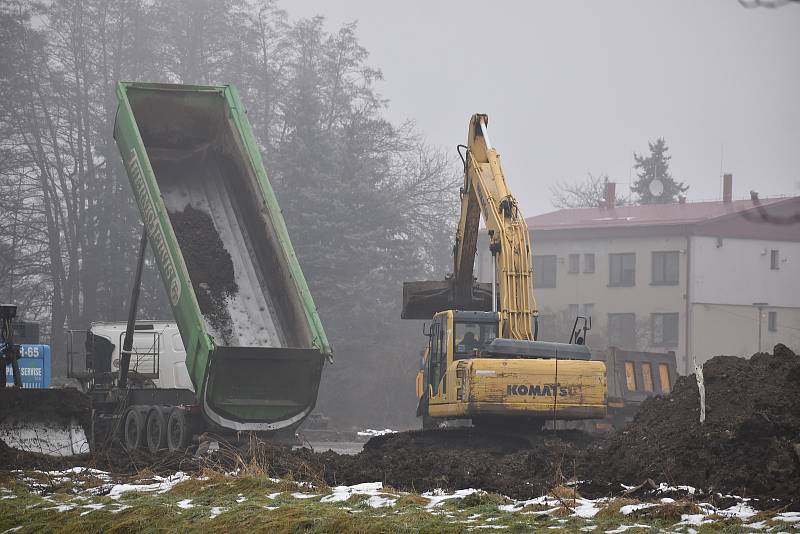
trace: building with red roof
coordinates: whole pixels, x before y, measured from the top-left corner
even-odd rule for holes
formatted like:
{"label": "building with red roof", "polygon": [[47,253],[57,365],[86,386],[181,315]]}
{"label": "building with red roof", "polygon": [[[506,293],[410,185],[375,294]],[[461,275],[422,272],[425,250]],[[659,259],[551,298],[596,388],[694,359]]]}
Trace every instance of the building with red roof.
{"label": "building with red roof", "polygon": [[[540,339],[566,341],[576,314],[592,316],[593,328],[587,340],[593,348],[619,347],[628,350],[676,352],[679,372],[693,372],[694,366],[718,354],[749,356],[759,350],[769,350],[779,342],[800,350],[800,197],[732,200],[732,176],[726,174],[722,201],[562,209],[525,219],[532,237],[535,294],[540,312]],[[481,281],[491,281],[490,254],[480,245],[476,271]],[[613,190],[605,196],[614,199]]]}

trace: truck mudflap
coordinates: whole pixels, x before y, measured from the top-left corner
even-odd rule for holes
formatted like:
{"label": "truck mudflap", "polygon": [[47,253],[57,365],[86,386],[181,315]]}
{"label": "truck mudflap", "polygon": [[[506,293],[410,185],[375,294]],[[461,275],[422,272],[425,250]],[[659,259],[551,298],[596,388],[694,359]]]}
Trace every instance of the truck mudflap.
{"label": "truck mudflap", "polygon": [[239,431],[276,431],[294,429],[314,409],[325,356],[320,351],[313,349],[257,347],[217,347],[208,374],[208,385],[204,388],[203,405],[206,417],[223,428]]}

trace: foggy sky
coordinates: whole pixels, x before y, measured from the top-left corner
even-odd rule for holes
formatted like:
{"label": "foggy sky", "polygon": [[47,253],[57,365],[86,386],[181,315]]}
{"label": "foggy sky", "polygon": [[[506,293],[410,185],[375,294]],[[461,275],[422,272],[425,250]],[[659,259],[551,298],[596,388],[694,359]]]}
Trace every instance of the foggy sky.
{"label": "foggy sky", "polygon": [[665,136],[672,155],[672,176],[689,184],[688,201],[718,199],[721,194],[721,171],[734,174],[734,197],[746,197],[752,188],[764,195],[800,194],[800,3],[776,9],[744,9],[736,0],[516,2],[458,1],[293,0],[282,4],[292,18],[325,15],[329,29],[357,20],[359,41],[371,52],[370,63],[382,69],[385,79],[377,88],[390,102],[387,116],[396,123],[408,118],[416,119],[418,130],[432,143],[454,152],[456,143],[465,143],[469,115],[479,112],[490,114],[489,136],[502,157],[509,184],[528,216],[551,210],[549,186],[559,180],[582,181],[588,173],[607,173],[625,189],[632,176],[633,152],[647,151],[647,141]]}

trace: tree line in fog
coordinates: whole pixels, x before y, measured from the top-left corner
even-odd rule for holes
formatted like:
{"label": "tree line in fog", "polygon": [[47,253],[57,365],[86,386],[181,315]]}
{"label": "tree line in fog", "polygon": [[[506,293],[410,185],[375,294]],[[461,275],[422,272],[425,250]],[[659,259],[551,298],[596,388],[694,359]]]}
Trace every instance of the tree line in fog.
{"label": "tree line in fog", "polygon": [[[399,319],[403,280],[441,277],[448,271],[460,175],[450,156],[424,142],[411,123],[393,124],[384,117],[388,105],[375,88],[382,76],[359,41],[354,23],[330,31],[322,18],[293,20],[272,0],[59,0],[51,2],[0,1],[0,300],[18,303],[24,318],[40,322],[53,348],[55,372],[65,370],[66,330],[86,328],[93,320],[125,320],[141,223],[112,135],[116,110],[115,83],[121,80],[202,84],[235,84],[243,98],[298,256],[337,356],[336,365],[327,367],[321,395],[322,410],[347,421],[357,412],[378,423],[399,413],[414,417],[413,373],[422,336]],[[172,317],[152,256],[146,264],[138,317],[150,319]],[[398,397],[410,407],[397,408]]]}

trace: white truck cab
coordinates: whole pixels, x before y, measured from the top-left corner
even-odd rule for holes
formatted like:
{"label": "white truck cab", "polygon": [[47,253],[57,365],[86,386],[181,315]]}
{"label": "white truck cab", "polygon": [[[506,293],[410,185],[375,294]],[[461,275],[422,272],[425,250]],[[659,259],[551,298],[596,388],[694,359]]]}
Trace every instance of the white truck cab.
{"label": "white truck cab", "polygon": [[[133,341],[130,370],[138,376],[149,381],[157,388],[194,390],[185,364],[186,354],[182,339],[176,323],[167,321],[137,321]],[[119,371],[120,353],[127,326],[126,322],[94,322],[87,333],[85,345],[87,366],[95,371],[110,371],[115,373]]]}

